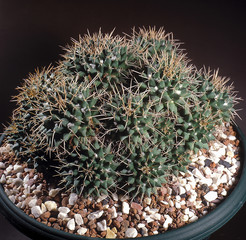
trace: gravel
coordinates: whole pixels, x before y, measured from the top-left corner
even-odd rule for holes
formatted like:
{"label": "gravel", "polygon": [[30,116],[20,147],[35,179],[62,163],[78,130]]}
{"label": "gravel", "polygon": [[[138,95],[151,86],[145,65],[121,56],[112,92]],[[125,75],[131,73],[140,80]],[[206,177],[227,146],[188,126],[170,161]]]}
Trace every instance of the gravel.
{"label": "gravel", "polygon": [[114,192],[110,197],[103,195],[95,199],[79,197],[76,193],[68,193],[63,190],[47,183],[44,179],[42,173],[38,173],[33,169],[28,168],[26,163],[16,163],[10,145],[0,147],[0,183],[3,184],[5,191],[11,201],[13,202],[27,214],[42,223],[63,231],[85,236],[105,238],[130,238],[146,236],[162,233],[171,229],[178,228],[197,220],[211,211],[230,193],[237,181],[240,164],[238,153],[239,151],[239,143],[232,128],[228,125],[217,129],[216,135],[216,140],[210,142],[208,150],[204,150],[192,155],[190,164],[186,172],[170,179],[170,184],[165,184],[157,190],[157,194],[153,194],[149,197],[130,199],[128,195],[118,195]]}

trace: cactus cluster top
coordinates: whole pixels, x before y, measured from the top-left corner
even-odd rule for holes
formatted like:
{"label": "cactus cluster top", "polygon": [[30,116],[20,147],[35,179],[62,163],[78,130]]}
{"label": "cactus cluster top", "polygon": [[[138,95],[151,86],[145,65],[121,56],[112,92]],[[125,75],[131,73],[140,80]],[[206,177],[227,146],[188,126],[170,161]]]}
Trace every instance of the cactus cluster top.
{"label": "cactus cluster top", "polygon": [[208,148],[208,142],[214,139],[213,133],[217,126],[225,122],[230,122],[235,114],[234,106],[237,100],[231,86],[226,86],[227,80],[218,76],[218,72],[212,72],[204,69],[198,70],[189,60],[181,49],[179,42],[174,39],[171,33],[166,34],[162,28],[157,31],[153,28],[134,30],[131,35],[122,37],[99,32],[92,35],[88,34],[66,47],[62,60],[54,67],[49,67],[30,75],[19,89],[19,93],[15,98],[17,106],[13,113],[10,125],[5,130],[6,142],[12,145],[18,159],[25,161],[45,172],[49,172],[59,180],[60,186],[79,194],[92,195],[109,194],[116,191],[128,193],[134,196],[154,193],[161,184],[166,182],[172,174],[176,175],[181,171],[186,171],[187,166],[190,162],[190,155],[203,148]]}

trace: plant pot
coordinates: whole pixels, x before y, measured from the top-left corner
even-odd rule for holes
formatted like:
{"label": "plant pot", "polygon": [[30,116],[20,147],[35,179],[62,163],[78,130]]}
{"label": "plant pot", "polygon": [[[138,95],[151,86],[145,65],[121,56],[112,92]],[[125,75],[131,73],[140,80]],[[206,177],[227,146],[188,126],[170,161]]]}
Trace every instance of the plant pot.
{"label": "plant pot", "polygon": [[[196,221],[178,229],[167,231],[166,233],[145,237],[151,240],[157,240],[161,239],[170,240],[192,240],[205,239],[229,221],[239,210],[243,205],[246,200],[246,190],[245,186],[246,182],[246,138],[238,127],[235,127],[236,132],[238,133],[238,137],[241,143],[241,174],[238,183],[229,196],[212,211],[205,216]],[[63,240],[68,239],[78,240],[81,239],[92,239],[91,237],[81,236],[68,233],[47,226],[26,215],[24,212],[13,204],[6,195],[2,186],[0,186],[0,212],[19,230],[29,237],[36,240],[41,239]],[[0,140],[0,146],[3,138],[3,135]]]}

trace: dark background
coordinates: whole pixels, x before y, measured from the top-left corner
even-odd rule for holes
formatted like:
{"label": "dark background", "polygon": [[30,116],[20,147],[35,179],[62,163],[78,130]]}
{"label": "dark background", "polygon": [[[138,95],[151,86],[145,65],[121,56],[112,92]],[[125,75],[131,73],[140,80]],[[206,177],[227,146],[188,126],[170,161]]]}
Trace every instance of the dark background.
{"label": "dark background", "polygon": [[[239,91],[238,96],[246,99],[246,30],[245,26],[246,20],[246,4],[242,1],[172,1],[157,1],[153,0],[148,2],[142,1],[97,1],[59,0],[25,1],[0,0],[0,110],[0,123],[7,124],[12,111],[15,105],[10,103],[11,97],[17,93],[15,89],[21,82],[25,78],[38,67],[46,66],[57,61],[63,52],[60,48],[70,42],[71,37],[78,39],[79,34],[83,35],[88,29],[91,33],[97,31],[101,26],[102,32],[108,32],[115,28],[115,34],[131,33],[132,27],[153,26],[164,27],[167,32],[173,32],[175,38],[184,43],[183,47],[187,50],[188,56],[198,68],[205,66],[214,69],[220,68],[219,75],[229,77],[234,84],[236,90]],[[246,211],[245,205],[238,214],[227,224],[212,236],[210,240],[243,240],[246,233],[245,223]],[[16,230],[0,215],[0,240],[26,240],[29,239]],[[246,134],[246,113],[245,102],[242,101],[236,108],[245,108],[239,112],[242,120],[236,119],[238,125]],[[0,133],[4,126],[0,125]]]}

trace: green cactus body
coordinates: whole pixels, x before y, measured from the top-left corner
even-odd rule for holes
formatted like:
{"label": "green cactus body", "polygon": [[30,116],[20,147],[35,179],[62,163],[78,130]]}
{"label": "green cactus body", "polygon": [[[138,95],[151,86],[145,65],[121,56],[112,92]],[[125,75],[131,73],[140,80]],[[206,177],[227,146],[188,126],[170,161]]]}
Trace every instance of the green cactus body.
{"label": "green cactus body", "polygon": [[37,166],[45,164],[53,169],[62,186],[68,190],[87,195],[109,194],[114,191],[122,191],[134,196],[139,195],[150,194],[167,181],[168,176],[184,171],[189,163],[190,154],[208,146],[209,141],[213,139],[213,133],[217,125],[230,121],[235,114],[234,106],[237,99],[231,88],[225,86],[226,80],[204,70],[198,71],[189,61],[179,47],[178,42],[173,39],[171,34],[166,34],[161,28],[158,32],[151,28],[133,32],[132,36],[122,38],[118,36],[114,37],[110,34],[101,34],[87,35],[65,49],[64,59],[60,62],[56,68],[49,68],[30,76],[26,81],[16,99],[18,107],[13,114],[11,125],[6,130],[7,142],[12,144],[17,156]]}

